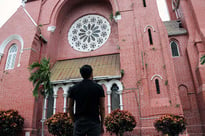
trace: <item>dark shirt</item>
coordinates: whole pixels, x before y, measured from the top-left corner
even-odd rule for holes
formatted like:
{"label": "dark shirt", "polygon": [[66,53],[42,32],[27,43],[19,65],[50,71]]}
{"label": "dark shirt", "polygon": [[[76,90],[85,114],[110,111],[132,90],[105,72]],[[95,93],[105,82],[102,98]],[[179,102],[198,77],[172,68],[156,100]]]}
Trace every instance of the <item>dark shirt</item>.
{"label": "dark shirt", "polygon": [[69,97],[73,99],[76,103],[75,120],[76,120],[82,117],[89,118],[96,120],[99,120],[99,101],[100,97],[105,97],[104,91],[101,85],[98,84],[92,80],[86,79],[84,79],[79,83],[70,88],[69,93]]}

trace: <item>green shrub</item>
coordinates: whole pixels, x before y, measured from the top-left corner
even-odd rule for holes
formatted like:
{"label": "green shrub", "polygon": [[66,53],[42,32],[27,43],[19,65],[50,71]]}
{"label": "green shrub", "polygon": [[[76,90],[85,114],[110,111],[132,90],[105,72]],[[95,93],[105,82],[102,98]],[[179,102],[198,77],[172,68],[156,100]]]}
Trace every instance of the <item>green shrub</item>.
{"label": "green shrub", "polygon": [[158,131],[160,131],[164,134],[169,134],[167,135],[174,136],[180,134],[178,133],[183,133],[186,129],[186,121],[183,116],[175,115],[171,114],[167,114],[162,116],[154,122],[155,129]]}
{"label": "green shrub", "polygon": [[19,111],[13,110],[9,110],[5,111],[0,111],[0,135],[3,136],[15,136],[22,131],[24,122],[24,118],[19,115],[18,112]]}
{"label": "green shrub", "polygon": [[106,130],[112,134],[113,133],[115,133],[117,135],[121,135],[125,132],[128,131],[132,131],[136,125],[136,121],[134,117],[130,112],[118,109],[117,109],[113,111],[105,117],[105,122]]}
{"label": "green shrub", "polygon": [[48,129],[49,133],[50,133],[56,136],[72,136],[73,134],[73,127],[71,119],[68,115],[67,113],[57,113],[53,115],[48,119],[46,120],[46,124],[48,127]]}

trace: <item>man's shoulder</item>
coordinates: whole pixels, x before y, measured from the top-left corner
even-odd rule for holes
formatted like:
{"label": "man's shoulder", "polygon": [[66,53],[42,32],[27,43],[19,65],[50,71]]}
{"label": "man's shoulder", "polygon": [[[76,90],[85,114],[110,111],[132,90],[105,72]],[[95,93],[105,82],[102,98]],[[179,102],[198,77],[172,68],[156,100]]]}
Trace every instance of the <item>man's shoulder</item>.
{"label": "man's shoulder", "polygon": [[92,83],[98,87],[103,87],[95,81],[92,81]]}
{"label": "man's shoulder", "polygon": [[78,83],[74,84],[74,85],[70,87],[70,90],[74,89],[78,87],[79,87],[80,83]]}

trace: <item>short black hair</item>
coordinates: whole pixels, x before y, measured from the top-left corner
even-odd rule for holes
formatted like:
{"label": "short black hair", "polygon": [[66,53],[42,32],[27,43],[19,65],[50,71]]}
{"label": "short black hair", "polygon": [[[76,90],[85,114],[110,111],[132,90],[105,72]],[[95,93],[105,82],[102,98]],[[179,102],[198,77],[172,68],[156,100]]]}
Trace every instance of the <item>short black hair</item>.
{"label": "short black hair", "polygon": [[93,70],[91,66],[86,64],[87,65],[83,65],[80,69],[80,72],[81,76],[85,79],[87,79],[91,77],[92,73]]}

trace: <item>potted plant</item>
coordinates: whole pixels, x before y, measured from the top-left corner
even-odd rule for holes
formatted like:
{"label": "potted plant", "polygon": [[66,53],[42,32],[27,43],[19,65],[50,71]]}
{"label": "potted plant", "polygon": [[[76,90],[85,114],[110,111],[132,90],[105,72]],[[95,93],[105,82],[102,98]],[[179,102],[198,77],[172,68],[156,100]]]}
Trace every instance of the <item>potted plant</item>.
{"label": "potted plant", "polygon": [[168,136],[176,136],[180,134],[178,133],[183,133],[186,129],[186,123],[187,125],[185,118],[183,116],[170,114],[167,114],[162,116],[154,122],[154,126],[157,131],[159,132],[159,131],[163,133],[164,134],[168,134]]}
{"label": "potted plant", "polygon": [[9,110],[5,111],[0,111],[0,135],[3,136],[15,136],[22,131],[24,122],[24,118],[19,115],[18,112],[19,111],[13,110]]}
{"label": "potted plant", "polygon": [[123,133],[127,131],[132,131],[133,129],[136,125],[136,121],[134,116],[129,112],[124,110],[117,109],[113,111],[105,117],[105,126],[107,131],[111,133],[110,134],[114,133],[118,136],[123,136]]}
{"label": "potted plant", "polygon": [[46,120],[46,124],[48,128],[49,133],[50,133],[56,136],[72,136],[73,134],[73,127],[71,119],[68,115],[67,113],[57,113],[55,114],[48,119]]}

